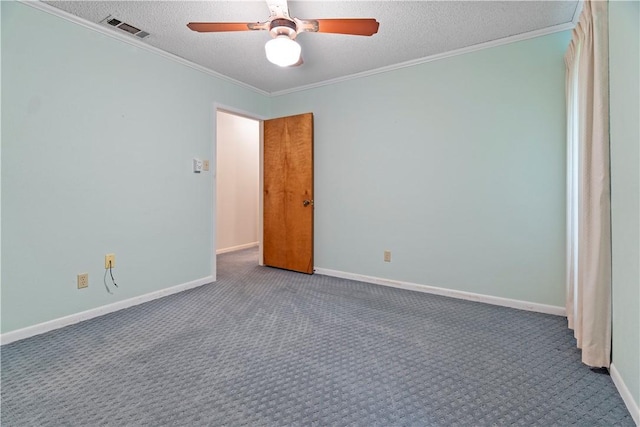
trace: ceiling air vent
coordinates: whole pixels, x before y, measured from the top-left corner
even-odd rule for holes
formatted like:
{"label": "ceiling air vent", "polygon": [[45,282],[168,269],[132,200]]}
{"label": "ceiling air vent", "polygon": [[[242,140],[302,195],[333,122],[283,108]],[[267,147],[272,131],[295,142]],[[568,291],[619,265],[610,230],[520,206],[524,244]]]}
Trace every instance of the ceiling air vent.
{"label": "ceiling air vent", "polygon": [[110,26],[117,28],[121,30],[137,37],[138,38],[143,39],[149,36],[150,33],[141,30],[134,26],[115,18],[110,15],[100,22],[103,24],[107,24]]}

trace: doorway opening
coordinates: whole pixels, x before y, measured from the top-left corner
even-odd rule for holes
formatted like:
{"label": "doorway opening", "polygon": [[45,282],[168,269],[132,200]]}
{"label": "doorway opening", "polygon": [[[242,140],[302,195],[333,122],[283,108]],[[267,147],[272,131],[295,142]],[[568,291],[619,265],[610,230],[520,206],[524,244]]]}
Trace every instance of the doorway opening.
{"label": "doorway opening", "polygon": [[262,264],[261,179],[261,142],[262,124],[261,120],[249,117],[222,109],[216,109],[216,116],[216,231],[215,240],[216,254],[220,254],[257,246],[260,252],[259,264]]}
{"label": "doorway opening", "polygon": [[[272,119],[257,117],[231,109],[217,107],[215,121],[215,203],[214,245],[215,255],[258,246],[258,264],[305,273],[313,275],[313,218],[314,214],[313,185],[313,113],[306,113]],[[213,274],[215,278],[216,262],[214,258],[213,263]]]}

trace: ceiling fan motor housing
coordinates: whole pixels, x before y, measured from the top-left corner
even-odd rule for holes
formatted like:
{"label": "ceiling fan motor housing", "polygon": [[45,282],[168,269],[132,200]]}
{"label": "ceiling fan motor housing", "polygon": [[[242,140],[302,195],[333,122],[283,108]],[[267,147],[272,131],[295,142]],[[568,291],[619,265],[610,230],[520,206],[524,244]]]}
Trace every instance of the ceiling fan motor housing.
{"label": "ceiling fan motor housing", "polygon": [[270,26],[270,30],[269,31],[272,37],[275,38],[279,36],[286,36],[293,40],[297,35],[297,28],[296,23],[292,20],[282,18],[272,19]]}

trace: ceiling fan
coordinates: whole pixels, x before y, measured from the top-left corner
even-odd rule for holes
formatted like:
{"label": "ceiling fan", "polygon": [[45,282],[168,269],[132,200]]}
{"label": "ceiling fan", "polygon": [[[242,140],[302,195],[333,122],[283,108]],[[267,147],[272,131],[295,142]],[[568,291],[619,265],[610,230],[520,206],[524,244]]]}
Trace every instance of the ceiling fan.
{"label": "ceiling fan", "polygon": [[370,36],[378,32],[379,22],[372,18],[353,18],[319,19],[304,20],[290,17],[288,8],[287,0],[266,0],[271,14],[266,21],[253,23],[235,22],[191,22],[186,26],[193,31],[205,33],[214,32],[267,30],[273,38],[265,44],[266,57],[269,61],[281,67],[302,65],[300,45],[294,40],[301,32],[317,32],[352,35]]}

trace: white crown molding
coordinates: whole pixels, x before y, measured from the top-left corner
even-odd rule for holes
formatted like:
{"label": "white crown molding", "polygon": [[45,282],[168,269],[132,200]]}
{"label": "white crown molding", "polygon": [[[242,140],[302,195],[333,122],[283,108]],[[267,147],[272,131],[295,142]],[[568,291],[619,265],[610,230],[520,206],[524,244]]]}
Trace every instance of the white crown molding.
{"label": "white crown molding", "polygon": [[2,334],[0,337],[0,344],[3,345],[61,328],[110,313],[141,304],[170,295],[211,283],[215,280],[213,276],[208,276],[203,278],[157,291],[120,301],[95,308],[31,326]]}
{"label": "white crown molding", "polygon": [[345,272],[322,268],[315,268],[315,273],[334,277],[380,285],[409,290],[467,300],[535,312],[560,316],[566,316],[566,311],[564,307],[553,306],[549,305],[518,300],[492,296],[450,289],[420,284],[394,280]]}
{"label": "white crown molding", "polygon": [[159,55],[165,58],[201,72],[265,96],[270,96],[270,93],[202,66],[150,45],[129,35],[118,33],[111,29],[96,23],[90,21],[49,5],[38,0],[17,0],[21,3],[61,18],[120,41]]}
{"label": "white crown molding", "polygon": [[408,61],[379,68],[306,85],[279,91],[269,92],[255,87],[222,74],[152,46],[125,34],[120,34],[99,24],[86,20],[37,0],[17,0],[21,3],[59,17],[110,37],[157,54],[175,62],[249,90],[268,97],[274,97],[307,90],[374,75],[473,52],[564,31],[573,29],[577,23],[583,2],[579,2],[571,22],[491,41],[455,50]]}
{"label": "white crown molding", "polygon": [[582,9],[583,9],[584,2],[585,1],[581,0],[577,2],[575,11],[572,19],[572,24],[573,22],[574,26],[578,23]]}
{"label": "white crown molding", "polygon": [[634,421],[636,426],[640,426],[640,408],[634,398],[621,376],[614,363],[611,363],[609,370],[611,378],[618,391],[622,398]]}
{"label": "white crown molding", "polygon": [[520,34],[475,45],[425,57],[362,72],[293,88],[280,91],[271,92],[270,96],[279,96],[307,90],[374,75],[431,62],[482,50],[535,38],[559,32],[573,29],[576,25],[572,22]]}

